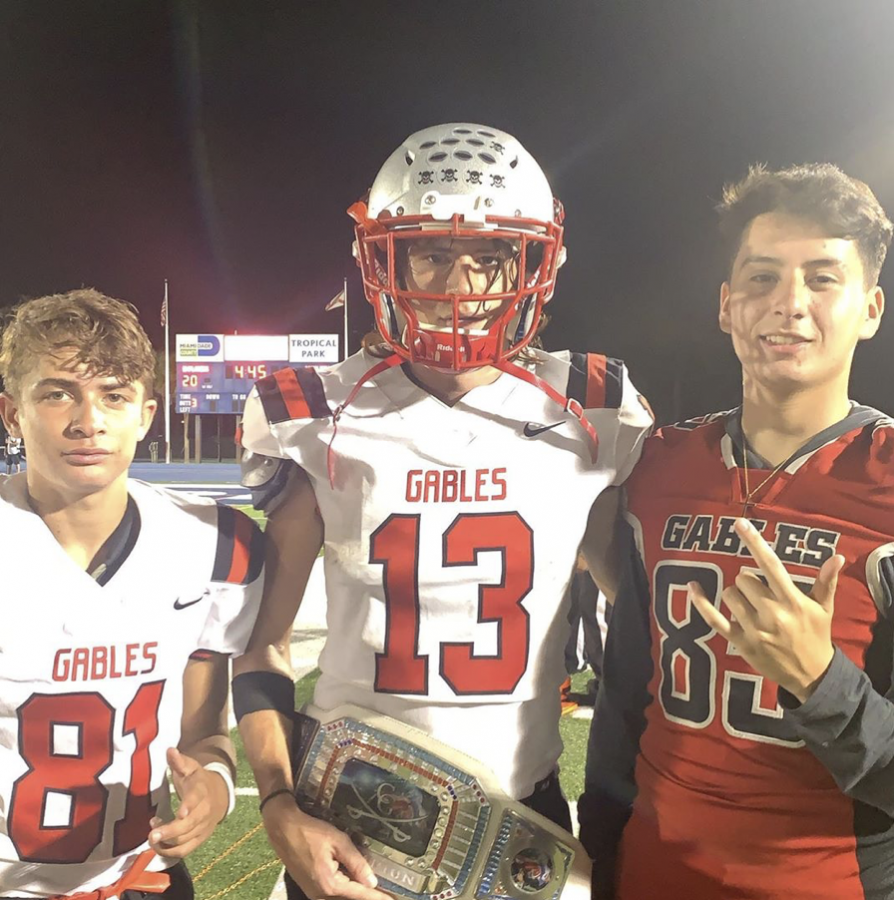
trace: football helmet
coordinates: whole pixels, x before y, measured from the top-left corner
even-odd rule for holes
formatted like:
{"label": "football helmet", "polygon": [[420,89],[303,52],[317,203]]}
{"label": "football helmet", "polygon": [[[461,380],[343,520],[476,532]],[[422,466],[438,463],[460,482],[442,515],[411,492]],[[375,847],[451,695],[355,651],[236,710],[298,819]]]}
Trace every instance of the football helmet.
{"label": "football helmet", "polygon": [[[379,332],[392,350],[404,360],[456,371],[509,361],[535,337],[544,306],[553,293],[557,269],[564,262],[562,212],[539,165],[514,137],[495,128],[467,123],[451,123],[427,128],[410,135],[385,163],[372,184],[368,197],[347,210],[356,223],[355,254],[361,270],[365,296],[373,307]],[[432,293],[408,287],[405,262],[412,243],[429,238],[445,238],[451,242],[472,239],[495,239],[511,248],[511,275],[484,293]],[[464,323],[459,304],[498,305],[498,311],[483,321]],[[435,325],[419,319],[420,303],[446,304]]]}

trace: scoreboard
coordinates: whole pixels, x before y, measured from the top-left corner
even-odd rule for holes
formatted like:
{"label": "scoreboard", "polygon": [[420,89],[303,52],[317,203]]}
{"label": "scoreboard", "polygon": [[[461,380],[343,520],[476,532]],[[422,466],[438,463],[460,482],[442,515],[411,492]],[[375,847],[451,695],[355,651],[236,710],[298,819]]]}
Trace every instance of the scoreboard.
{"label": "scoreboard", "polygon": [[276,371],[289,365],[288,361],[231,362],[209,362],[177,362],[177,412],[220,414],[218,413],[234,414],[241,413],[246,399],[256,381]]}
{"label": "scoreboard", "polygon": [[176,408],[179,413],[212,414],[241,414],[247,397],[256,381],[288,366],[331,364],[339,360],[339,335],[211,335],[176,335]]}

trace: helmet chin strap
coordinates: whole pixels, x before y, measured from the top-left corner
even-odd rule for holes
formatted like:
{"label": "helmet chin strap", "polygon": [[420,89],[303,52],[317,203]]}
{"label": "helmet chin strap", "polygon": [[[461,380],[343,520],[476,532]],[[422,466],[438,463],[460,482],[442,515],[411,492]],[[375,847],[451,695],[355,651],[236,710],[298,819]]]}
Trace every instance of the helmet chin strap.
{"label": "helmet chin strap", "polygon": [[330,487],[335,490],[336,464],[336,455],[333,449],[333,445],[338,429],[338,420],[346,408],[353,402],[362,386],[382,372],[402,363],[403,359],[396,352],[382,360],[368,370],[357,382],[351,390],[344,402],[337,407],[333,414],[333,431],[327,449],[327,470]]}
{"label": "helmet chin strap", "polygon": [[[598,456],[599,438],[593,426],[585,416],[583,408],[577,400],[565,396],[546,381],[511,360],[493,360],[483,363],[482,368],[486,365],[492,366],[511,376],[519,378],[539,389],[576,419],[587,436],[592,464],[596,463]],[[333,414],[333,431],[327,449],[327,470],[330,487],[333,491],[336,487],[336,464],[337,456],[333,448],[334,441],[338,430],[338,420],[346,408],[354,401],[362,386],[379,374],[405,362],[400,355],[394,353],[370,368],[357,382],[351,390],[343,403],[338,406]]]}
{"label": "helmet chin strap", "polygon": [[457,333],[451,330],[426,330],[419,327],[412,336],[412,360],[433,368],[455,370],[454,363],[474,363],[479,362],[483,365],[489,365],[491,359],[496,356],[497,336],[486,332],[481,334]]}

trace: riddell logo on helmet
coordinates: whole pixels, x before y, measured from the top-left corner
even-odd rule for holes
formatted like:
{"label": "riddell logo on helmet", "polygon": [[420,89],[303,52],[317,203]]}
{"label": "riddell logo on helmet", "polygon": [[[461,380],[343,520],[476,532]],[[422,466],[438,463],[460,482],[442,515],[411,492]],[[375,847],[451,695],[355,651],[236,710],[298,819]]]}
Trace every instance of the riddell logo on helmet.
{"label": "riddell logo on helmet", "polygon": [[[451,344],[443,344],[439,342],[436,345],[436,353],[439,354],[443,353],[452,355],[454,351],[454,346]],[[460,358],[465,358],[467,354],[464,346],[460,345],[459,350],[459,354]]]}

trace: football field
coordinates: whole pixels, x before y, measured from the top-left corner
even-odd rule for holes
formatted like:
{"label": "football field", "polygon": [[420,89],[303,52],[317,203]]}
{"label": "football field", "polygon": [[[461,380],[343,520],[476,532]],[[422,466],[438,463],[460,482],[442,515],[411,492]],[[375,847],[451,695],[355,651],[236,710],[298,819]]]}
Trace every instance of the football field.
{"label": "football field", "polygon": [[[246,762],[235,728],[232,733],[238,752],[237,797],[235,810],[218,828],[212,838],[188,858],[187,863],[195,881],[196,900],[215,900],[221,896],[241,900],[265,900],[286,897],[279,883],[282,869],[266,839],[258,811],[258,798],[251,771]],[[195,492],[244,509],[264,524],[264,519],[249,506],[250,498],[238,485],[238,467],[232,464],[170,465],[137,464],[131,470],[131,476],[181,490]],[[321,572],[310,581],[304,606],[297,620],[292,642],[292,652],[296,673],[296,704],[300,706],[310,700],[318,673],[313,665],[325,635]],[[566,796],[574,802],[582,791],[584,758],[591,710],[582,708],[562,718],[561,729],[565,750],[560,763],[560,778]],[[591,673],[587,671],[573,677],[573,690],[583,692]]]}

